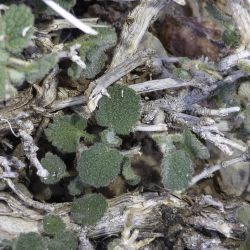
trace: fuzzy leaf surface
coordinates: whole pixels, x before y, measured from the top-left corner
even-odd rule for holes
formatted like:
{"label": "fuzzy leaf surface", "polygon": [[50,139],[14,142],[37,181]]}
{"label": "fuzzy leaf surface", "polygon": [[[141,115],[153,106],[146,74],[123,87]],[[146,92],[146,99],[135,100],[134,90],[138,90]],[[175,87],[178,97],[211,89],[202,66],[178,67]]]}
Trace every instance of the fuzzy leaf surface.
{"label": "fuzzy leaf surface", "polygon": [[108,90],[110,97],[104,96],[101,99],[99,103],[99,109],[97,110],[96,117],[97,122],[100,126],[109,127],[114,129],[116,133],[125,135],[132,131],[134,126],[138,120],[139,116],[139,109],[140,107],[139,103],[140,99],[138,95],[137,95],[135,91],[125,86],[115,85],[116,86],[109,87]]}
{"label": "fuzzy leaf surface", "polygon": [[74,200],[71,207],[71,218],[77,223],[83,225],[89,224],[90,225],[94,224],[100,220],[106,211],[108,207],[108,205],[104,196],[100,194],[87,194],[81,198]]}
{"label": "fuzzy leaf surface", "polygon": [[54,235],[60,232],[65,230],[65,224],[59,216],[55,215],[48,215],[43,218],[43,228],[45,233],[50,235]]}
{"label": "fuzzy leaf surface", "polygon": [[91,185],[95,187],[101,187],[106,186],[115,179],[120,172],[121,167],[121,163],[124,157],[116,149],[112,149],[101,143],[96,143],[87,150],[82,153],[78,161],[77,165],[77,169],[80,177],[84,184],[85,183]]}
{"label": "fuzzy leaf surface", "polygon": [[14,245],[13,249],[16,250],[31,250],[29,249],[36,250],[42,250],[46,249],[42,238],[38,233],[31,232],[29,233],[21,233],[15,242]]}
{"label": "fuzzy leaf surface", "polygon": [[56,147],[63,152],[70,153],[72,153],[76,151],[79,141],[80,138],[85,135],[84,130],[87,125],[87,121],[83,118],[78,115],[74,114],[72,115],[66,115],[59,118],[49,125],[45,132],[46,135],[48,140]]}
{"label": "fuzzy leaf surface", "polygon": [[45,183],[46,184],[55,184],[59,182],[61,178],[63,178],[65,174],[66,168],[66,166],[62,159],[56,155],[51,153],[52,152],[47,152],[49,153],[46,153],[45,157],[41,159],[41,163],[44,168],[48,170],[49,174],[49,176],[45,178],[41,177],[41,181]]}
{"label": "fuzzy leaf surface", "polygon": [[185,189],[188,185],[192,177],[193,170],[192,163],[192,162],[187,153],[183,150],[177,150],[165,155],[165,156],[162,161],[161,166],[161,170],[162,180],[165,187],[171,190],[178,191]]}
{"label": "fuzzy leaf surface", "polygon": [[34,16],[33,15],[30,8],[23,4],[17,5],[13,5],[8,6],[10,7],[5,11],[3,18],[3,22],[4,21],[6,26],[5,30],[6,42],[6,48],[10,51],[14,53],[20,53],[28,44],[30,40],[33,33]]}

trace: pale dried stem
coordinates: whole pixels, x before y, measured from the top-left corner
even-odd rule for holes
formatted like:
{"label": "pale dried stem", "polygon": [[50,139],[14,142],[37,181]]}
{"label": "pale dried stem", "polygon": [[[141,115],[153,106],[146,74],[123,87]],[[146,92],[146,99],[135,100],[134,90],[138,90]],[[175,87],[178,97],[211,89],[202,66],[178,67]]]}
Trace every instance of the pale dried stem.
{"label": "pale dried stem", "polygon": [[189,184],[189,188],[190,187],[194,185],[200,181],[207,178],[211,178],[215,172],[227,167],[234,166],[238,163],[248,161],[250,161],[250,155],[247,153],[245,153],[240,156],[236,158],[228,160],[216,165],[210,167],[206,167],[201,173],[194,176]]}
{"label": "pale dried stem", "polygon": [[166,79],[154,80],[148,81],[141,83],[130,85],[129,87],[137,92],[137,94],[145,93],[167,89],[182,87],[192,86],[194,84],[191,82],[187,82],[179,81],[174,79],[168,78],[164,78]]}
{"label": "pale dried stem", "polygon": [[142,0],[139,5],[135,8],[133,10],[126,20],[128,21],[124,24],[121,36],[120,41],[115,50],[114,54],[110,68],[114,67],[128,59],[136,52],[141,41],[150,24],[158,14],[160,10],[164,7],[166,1],[160,0],[150,0],[144,1]]}
{"label": "pale dried stem", "polygon": [[49,174],[48,171],[44,168],[43,167],[40,162],[37,158],[37,154],[36,153],[39,149],[35,144],[32,136],[30,135],[34,127],[31,121],[22,122],[21,120],[17,120],[16,124],[20,126],[18,133],[21,138],[21,139],[24,151],[26,156],[29,160],[32,166],[34,166],[37,170],[37,175],[44,178],[45,176],[46,178]]}
{"label": "pale dried stem", "polygon": [[196,114],[204,116],[219,116],[221,117],[226,116],[232,113],[238,112],[240,111],[240,107],[220,108],[222,109],[209,109],[205,107],[201,107],[200,105],[193,105],[192,112],[194,112]]}
{"label": "pale dried stem", "polygon": [[168,128],[167,124],[162,124],[150,125],[143,124],[139,125],[136,125],[134,129],[134,131],[149,132],[158,132],[167,131],[168,129]]}

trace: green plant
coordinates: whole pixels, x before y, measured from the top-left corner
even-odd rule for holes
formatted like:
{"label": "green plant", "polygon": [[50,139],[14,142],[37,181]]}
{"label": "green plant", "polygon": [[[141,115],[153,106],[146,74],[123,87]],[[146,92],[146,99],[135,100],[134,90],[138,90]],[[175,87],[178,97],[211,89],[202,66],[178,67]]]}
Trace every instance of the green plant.
{"label": "green plant", "polygon": [[57,119],[45,129],[45,133],[47,137],[47,138],[52,144],[53,145],[63,152],[70,153],[76,152],[77,147],[79,143],[80,138],[86,136],[87,136],[87,134],[84,130],[87,126],[87,121],[83,118],[78,115],[74,114],[72,115],[67,115],[60,117]]}
{"label": "green plant", "polygon": [[41,163],[46,170],[48,170],[49,174],[49,176],[47,177],[40,177],[41,181],[45,183],[46,184],[55,184],[59,182],[61,178],[63,178],[65,174],[66,169],[66,165],[65,164],[61,159],[61,158],[56,155],[55,155],[50,152],[49,152],[47,153],[46,153],[45,157],[41,159]]}
{"label": "green plant", "polygon": [[42,237],[39,234],[32,232],[28,233],[21,233],[17,239],[14,243],[13,249],[16,250],[42,250],[46,249],[45,246],[45,244]]}
{"label": "green plant", "polygon": [[136,185],[141,181],[141,177],[135,174],[134,171],[131,166],[131,162],[129,158],[125,157],[127,158],[124,158],[122,166],[122,174],[124,178],[129,185]]}
{"label": "green plant", "polygon": [[108,88],[108,92],[111,97],[103,96],[99,103],[99,108],[96,113],[96,118],[97,122],[100,126],[109,127],[114,129],[116,133],[121,134],[127,134],[133,130],[133,127],[136,123],[139,117],[139,113],[140,105],[139,103],[140,99],[135,92],[135,91],[125,86],[117,85]]}
{"label": "green plant", "polygon": [[45,233],[49,235],[55,235],[59,233],[60,232],[65,230],[65,224],[59,216],[55,215],[48,215],[43,218],[43,228]]}
{"label": "green plant", "polygon": [[77,169],[80,177],[83,182],[92,186],[97,187],[107,186],[108,184],[116,178],[119,173],[121,168],[121,164],[123,157],[116,149],[112,149],[101,143],[96,143],[87,150],[82,153],[77,163]]}
{"label": "green plant", "polygon": [[74,200],[71,207],[71,218],[77,223],[83,225],[90,224],[90,225],[94,224],[99,220],[100,220],[106,211],[108,207],[108,205],[103,195],[99,194],[88,194],[81,198]]}
{"label": "green plant", "polygon": [[15,86],[20,86],[25,80],[29,81],[33,83],[36,80],[40,79],[46,75],[49,71],[58,61],[58,57],[55,53],[43,56],[36,61],[27,61],[23,60],[20,54],[30,41],[33,34],[34,17],[32,13],[30,8],[23,4],[17,5],[12,4],[4,13],[4,15],[0,17],[0,54],[1,52],[0,67],[1,78],[0,81],[0,97],[5,95],[7,86],[11,84]]}
{"label": "green plant", "polygon": [[187,153],[183,150],[175,150],[168,154],[166,154],[162,160],[161,167],[161,172],[163,185],[167,188],[171,190],[181,191],[182,190],[186,188],[187,188],[192,176],[193,171],[192,162]]}

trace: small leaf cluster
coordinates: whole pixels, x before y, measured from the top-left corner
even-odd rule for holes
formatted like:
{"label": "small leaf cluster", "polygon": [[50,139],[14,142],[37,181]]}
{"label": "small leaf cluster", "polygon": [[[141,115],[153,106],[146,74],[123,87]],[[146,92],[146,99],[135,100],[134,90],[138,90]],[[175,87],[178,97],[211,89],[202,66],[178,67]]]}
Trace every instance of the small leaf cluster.
{"label": "small leaf cluster", "polygon": [[0,50],[1,54],[0,65],[0,71],[1,75],[0,82],[0,96],[4,96],[6,88],[10,81],[8,69],[8,62],[10,57],[10,53],[20,53],[27,45],[33,33],[33,28],[34,18],[30,9],[30,8],[22,4],[20,5],[10,5],[8,9],[5,12],[3,16],[0,16]]}
{"label": "small leaf cluster", "polygon": [[[73,179],[68,186],[69,193],[74,196],[82,195],[88,185],[97,188],[108,186],[121,173],[129,185],[137,185],[140,181],[140,177],[135,174],[132,169],[130,160],[122,155],[117,148],[123,143],[116,133],[125,135],[132,131],[134,126],[138,119],[139,115],[140,99],[132,89],[124,86],[117,85],[108,89],[111,98],[106,99],[102,98],[96,117],[97,123],[108,128],[104,130],[100,133],[101,142],[96,142],[88,148],[80,146],[79,142],[80,138],[89,138],[92,136],[85,131],[87,127],[87,121],[78,115],[65,115],[54,120],[45,131],[46,138],[59,150],[64,153],[78,153],[76,160],[76,168],[78,172],[78,176]],[[103,215],[107,208],[107,204],[104,197],[99,194],[86,195],[73,201],[71,209],[71,217],[76,223],[83,224],[92,224],[97,222]],[[42,180],[45,184],[52,184],[56,183],[65,176],[66,167],[61,159],[57,156],[49,152],[45,156],[41,161],[42,165],[49,171],[50,176]]]}
{"label": "small leaf cluster", "polygon": [[108,92],[111,97],[103,96],[99,103],[99,108],[96,113],[96,117],[97,123],[101,126],[112,128],[118,134],[125,135],[132,132],[134,126],[138,120],[140,111],[140,99],[138,95],[137,95],[135,91],[125,86],[115,85],[108,88]]}
{"label": "small leaf cluster", "polygon": [[49,72],[49,71],[58,61],[58,57],[55,53],[48,55],[42,57],[36,61],[31,61],[27,62],[20,58],[20,54],[23,50],[28,44],[31,39],[33,32],[34,17],[29,7],[23,4],[18,5],[12,4],[5,12],[3,16],[0,17],[0,50],[1,54],[0,65],[0,71],[1,75],[0,82],[0,96],[4,96],[8,85],[12,84],[15,86],[19,86],[26,80],[32,83],[36,80],[40,79]]}
{"label": "small leaf cluster", "polygon": [[108,58],[106,52],[113,47],[114,47],[117,41],[117,36],[115,30],[107,25],[107,28],[98,29],[98,35],[94,36],[88,35],[84,35],[78,38],[72,42],[66,45],[66,47],[70,47],[76,44],[80,44],[81,46],[79,53],[81,58],[86,64],[86,69],[82,70],[77,64],[73,63],[71,67],[68,70],[68,75],[76,80],[82,76],[88,79],[94,79],[103,69]]}
{"label": "small leaf cluster", "polygon": [[72,220],[77,223],[83,225],[90,225],[94,224],[100,220],[106,211],[108,207],[108,205],[104,196],[100,194],[94,193],[96,194],[88,194],[80,198],[74,200],[71,206],[71,210],[70,212]]}
{"label": "small leaf cluster", "polygon": [[73,232],[66,230],[66,225],[59,216],[51,214],[52,215],[46,215],[43,220],[43,227],[45,235],[47,235],[50,237],[44,237],[39,234],[34,232],[24,233],[20,234],[14,243],[13,249],[18,250],[42,250],[46,249],[51,250],[76,250],[78,246],[77,238]]}

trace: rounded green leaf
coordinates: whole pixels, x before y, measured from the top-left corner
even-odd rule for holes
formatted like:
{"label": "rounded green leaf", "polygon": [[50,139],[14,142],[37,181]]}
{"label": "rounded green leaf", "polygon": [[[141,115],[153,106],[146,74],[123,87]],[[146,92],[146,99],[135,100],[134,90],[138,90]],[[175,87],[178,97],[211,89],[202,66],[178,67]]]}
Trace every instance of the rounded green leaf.
{"label": "rounded green leaf", "polygon": [[74,114],[72,115],[66,115],[59,118],[49,125],[47,129],[45,129],[45,133],[47,137],[48,140],[56,147],[63,152],[70,153],[71,153],[75,152],[79,143],[80,136],[84,136],[84,131],[82,131],[86,128],[87,124],[87,121],[83,118],[78,115]]}
{"label": "rounded green leaf", "polygon": [[162,180],[165,187],[171,190],[178,191],[182,190],[188,187],[188,185],[192,177],[193,168],[192,166],[192,162],[191,160],[185,151],[181,150],[176,150],[166,155],[163,159],[161,165],[161,170]]}
{"label": "rounded green leaf", "polygon": [[59,216],[55,215],[48,215],[43,218],[43,228],[45,233],[50,235],[54,235],[60,232],[65,230],[65,224]]}
{"label": "rounded green leaf", "polygon": [[95,187],[101,187],[106,186],[112,181],[116,178],[120,171],[122,161],[123,157],[116,149],[112,149],[101,143],[97,143],[91,147],[87,150],[83,152],[78,161],[77,165],[77,169],[80,177],[84,184],[85,183],[91,185]]}
{"label": "rounded green leaf", "polygon": [[139,111],[140,105],[139,103],[140,99],[136,92],[128,87],[119,85],[116,85],[108,88],[109,97],[103,96],[99,103],[99,108],[96,114],[96,119],[98,124],[105,127],[109,127],[114,129],[116,133],[121,134],[127,134],[132,131],[134,126],[138,120],[139,116]]}
{"label": "rounded green leaf", "polygon": [[42,250],[46,249],[42,237],[38,234],[34,232],[29,232],[31,233],[21,233],[15,242],[13,248],[15,250]]}
{"label": "rounded green leaf", "polygon": [[71,207],[71,218],[77,223],[82,225],[91,224],[89,225],[94,224],[102,218],[108,207],[108,205],[106,201],[104,196],[100,194],[88,194],[81,198],[74,200]]}
{"label": "rounded green leaf", "polygon": [[66,169],[66,165],[65,164],[61,159],[61,158],[56,155],[55,155],[50,152],[46,153],[45,157],[41,159],[41,163],[44,168],[49,171],[49,176],[44,178],[45,177],[40,177],[42,182],[46,184],[55,184],[59,182],[61,178],[63,178],[65,174]]}

